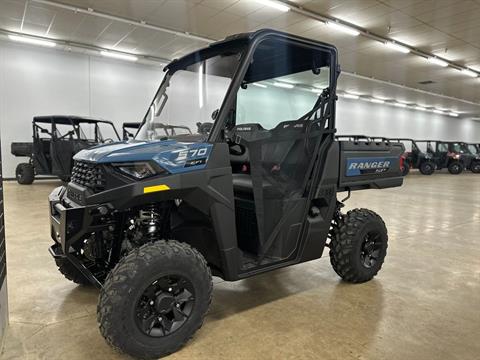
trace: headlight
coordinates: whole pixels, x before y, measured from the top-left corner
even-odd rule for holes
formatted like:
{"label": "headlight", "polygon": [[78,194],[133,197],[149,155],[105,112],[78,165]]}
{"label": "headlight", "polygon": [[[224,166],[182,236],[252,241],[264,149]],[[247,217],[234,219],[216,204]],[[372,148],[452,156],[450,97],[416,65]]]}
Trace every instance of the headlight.
{"label": "headlight", "polygon": [[134,162],[130,163],[117,163],[112,164],[117,170],[126,175],[133,177],[137,179],[143,179],[165,172],[162,170],[158,171],[153,168],[152,165],[147,162]]}

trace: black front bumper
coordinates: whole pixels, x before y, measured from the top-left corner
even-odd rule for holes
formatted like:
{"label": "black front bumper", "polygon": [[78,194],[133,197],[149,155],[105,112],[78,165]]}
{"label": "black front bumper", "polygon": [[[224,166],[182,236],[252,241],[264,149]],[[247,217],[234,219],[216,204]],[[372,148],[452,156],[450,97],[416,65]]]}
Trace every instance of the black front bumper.
{"label": "black front bumper", "polygon": [[71,262],[82,274],[90,280],[93,285],[101,288],[101,283],[83,263],[77,257],[78,253],[75,248],[78,241],[83,240],[85,235],[91,230],[92,217],[91,215],[99,207],[95,206],[82,206],[73,202],[66,197],[67,187],[57,187],[49,196],[50,221],[51,227],[51,236],[54,243],[49,249],[50,254],[56,259],[64,259]]}

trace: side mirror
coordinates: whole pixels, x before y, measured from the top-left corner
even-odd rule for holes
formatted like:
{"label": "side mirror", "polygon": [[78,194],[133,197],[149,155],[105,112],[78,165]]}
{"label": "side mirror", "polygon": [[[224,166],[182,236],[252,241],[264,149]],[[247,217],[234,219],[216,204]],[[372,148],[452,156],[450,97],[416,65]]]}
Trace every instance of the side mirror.
{"label": "side mirror", "polygon": [[211,115],[212,120],[216,120],[217,117],[219,113],[219,109],[217,109],[213,111]]}

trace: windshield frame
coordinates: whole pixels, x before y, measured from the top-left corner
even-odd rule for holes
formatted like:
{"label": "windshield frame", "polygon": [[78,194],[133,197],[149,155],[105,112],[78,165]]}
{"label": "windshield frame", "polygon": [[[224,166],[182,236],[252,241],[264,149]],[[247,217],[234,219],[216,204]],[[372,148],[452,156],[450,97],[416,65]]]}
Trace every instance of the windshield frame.
{"label": "windshield frame", "polygon": [[[204,48],[190,54],[182,58],[174,60],[166,66],[163,70],[165,73],[161,83],[148,107],[135,135],[134,139],[136,139],[142,128],[146,124],[148,115],[151,107],[157,98],[161,93],[165,93],[170,84],[170,80],[178,70],[182,70],[192,65],[226,53],[229,52],[235,53],[236,52],[240,55],[240,59],[231,80],[219,110],[223,108],[227,98],[231,91],[231,89],[238,74],[239,69],[244,61],[248,46],[244,41],[238,41],[231,44],[227,44],[221,43],[217,46]],[[214,120],[213,118],[213,128],[220,118],[218,114]],[[210,142],[207,138],[206,142]]]}

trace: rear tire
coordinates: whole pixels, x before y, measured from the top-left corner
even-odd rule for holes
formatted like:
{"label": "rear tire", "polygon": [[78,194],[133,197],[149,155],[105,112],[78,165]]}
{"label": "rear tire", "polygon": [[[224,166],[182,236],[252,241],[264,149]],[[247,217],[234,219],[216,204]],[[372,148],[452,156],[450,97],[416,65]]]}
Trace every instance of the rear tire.
{"label": "rear tire", "polygon": [[91,285],[91,282],[74,266],[71,262],[66,259],[57,258],[55,261],[59,271],[63,274],[65,278],[79,285]]}
{"label": "rear tire", "polygon": [[420,172],[424,175],[431,175],[434,173],[435,169],[435,165],[433,162],[429,161],[426,161],[421,163],[419,168]]}
{"label": "rear tire", "polygon": [[480,161],[473,161],[471,165],[471,169],[472,173],[480,173]]}
{"label": "rear tire", "polygon": [[449,173],[453,175],[457,175],[463,172],[464,168],[463,164],[458,161],[454,161],[448,165],[448,169]]}
{"label": "rear tire", "polygon": [[210,270],[203,256],[196,250],[187,244],[172,240],[168,241],[161,240],[154,243],[148,243],[132,251],[119,262],[107,277],[100,295],[97,310],[97,318],[101,334],[113,348],[139,358],[159,358],[180,350],[202,325],[211,301],[212,289],[212,279]]}
{"label": "rear tire", "polygon": [[338,225],[333,234],[330,246],[330,256],[331,264],[335,272],[345,281],[353,283],[361,283],[371,280],[380,270],[387,252],[388,242],[388,238],[386,226],[380,216],[371,210],[365,209],[355,209],[350,211],[339,220]]}
{"label": "rear tire", "polygon": [[16,168],[16,178],[18,183],[24,185],[28,185],[33,183],[35,175],[34,172],[34,166],[28,163],[20,163]]}

